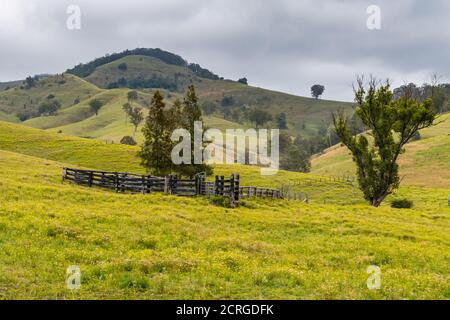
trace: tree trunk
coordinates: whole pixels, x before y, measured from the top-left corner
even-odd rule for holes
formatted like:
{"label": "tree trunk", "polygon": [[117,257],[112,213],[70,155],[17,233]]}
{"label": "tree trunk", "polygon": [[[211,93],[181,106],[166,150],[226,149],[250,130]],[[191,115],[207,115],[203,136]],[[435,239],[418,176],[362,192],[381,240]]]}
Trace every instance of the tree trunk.
{"label": "tree trunk", "polygon": [[387,196],[379,196],[381,197],[374,198],[372,199],[371,204],[374,207],[379,207],[382,202],[385,198]]}

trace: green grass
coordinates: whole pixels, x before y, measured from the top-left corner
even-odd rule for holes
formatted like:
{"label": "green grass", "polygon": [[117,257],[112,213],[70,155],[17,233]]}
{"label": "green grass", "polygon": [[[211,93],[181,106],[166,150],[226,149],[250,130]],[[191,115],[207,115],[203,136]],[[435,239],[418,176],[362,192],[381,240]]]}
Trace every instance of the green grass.
{"label": "green grass", "polygon": [[[331,181],[322,176],[281,171],[276,176],[261,176],[258,168],[253,166],[227,165],[215,167],[215,174],[226,175],[236,172],[241,174],[242,185],[256,185],[276,188],[290,182],[295,190],[310,193],[310,204],[281,200],[243,200],[237,209],[221,208],[205,197],[186,198],[160,194],[142,195],[119,194],[106,190],[88,188],[61,181],[61,167],[75,165],[103,170],[143,172],[135,155],[138,148],[119,145],[106,145],[94,140],[71,137],[0,121],[0,151],[0,173],[0,298],[67,299],[298,299],[449,299],[450,209],[445,203],[450,188],[425,188],[404,185],[379,208],[370,207],[362,201],[359,192],[351,185]],[[65,286],[65,271],[70,264],[80,266],[82,275],[80,291],[70,291]],[[366,268],[374,263],[382,269],[382,285],[380,290],[368,290],[366,286]],[[389,207],[389,200],[403,198],[414,201],[413,209],[394,209]]]}
{"label": "green grass", "polygon": [[86,139],[47,132],[39,129],[29,128],[24,126],[0,121],[0,150],[6,150],[57,161],[65,162],[74,166],[80,166],[115,171],[143,171],[139,164],[139,160],[136,156],[137,148],[118,144],[108,145],[102,142],[90,139]]}
{"label": "green grass", "polygon": [[[159,194],[149,195],[126,195],[81,187],[60,181],[60,163],[7,152],[0,152],[0,164],[5,170],[0,171],[0,262],[0,298],[77,299],[83,298],[164,299],[247,299],[448,299],[449,209],[431,204],[426,208],[401,210],[387,207],[375,209],[365,205],[305,204],[284,201],[248,200],[239,209],[227,209],[211,205],[207,198],[181,198]],[[65,288],[65,272],[69,265],[78,265],[82,271],[81,290],[73,292]],[[380,290],[368,290],[366,286],[366,267],[373,264],[380,266],[382,271],[382,286]],[[434,190],[421,191],[432,197],[436,196]]]}

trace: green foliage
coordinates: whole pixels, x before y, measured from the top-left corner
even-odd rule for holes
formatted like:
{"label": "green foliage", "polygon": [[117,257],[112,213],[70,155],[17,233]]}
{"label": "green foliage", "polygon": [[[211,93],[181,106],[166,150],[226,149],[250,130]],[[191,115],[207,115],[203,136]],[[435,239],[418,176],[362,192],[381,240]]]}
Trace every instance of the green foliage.
{"label": "green foliage", "polygon": [[171,173],[172,169],[171,152],[173,145],[171,139],[171,135],[176,125],[165,110],[165,104],[163,100],[163,97],[159,91],[156,91],[153,96],[148,116],[147,116],[143,130],[145,140],[139,155],[141,159],[141,164],[150,172],[156,175],[161,176]]}
{"label": "green foliage", "polygon": [[225,208],[230,208],[232,207],[230,199],[227,197],[211,197],[209,200],[212,205]]}
{"label": "green foliage", "polygon": [[121,63],[118,65],[118,69],[121,71],[125,71],[129,68],[128,67],[126,63]]}
{"label": "green foliage", "polygon": [[403,147],[415,135],[418,130],[431,126],[435,118],[432,108],[432,102],[428,99],[421,103],[408,95],[395,100],[388,84],[378,85],[375,79],[370,80],[368,90],[364,88],[362,79],[358,79],[358,87],[355,93],[355,100],[357,104],[356,114],[360,117],[365,126],[370,129],[370,133],[374,140],[372,147],[365,135],[353,136],[348,125],[348,120],[342,112],[333,116],[335,129],[343,144],[347,146],[352,153],[353,159],[357,166],[357,172],[359,185],[364,194],[364,198],[373,206],[379,206],[386,196],[399,186],[398,166],[397,161],[400,154],[404,151]]}
{"label": "green foliage", "polygon": [[25,87],[26,89],[30,89],[36,86],[36,82],[38,81],[38,77],[34,76],[35,77],[28,76],[25,80]]}
{"label": "green foliage", "polygon": [[135,129],[134,130],[134,134],[135,136],[138,127],[143,120],[144,118],[143,112],[141,107],[135,107],[129,111],[129,115],[130,121],[133,125]]}
{"label": "green foliage", "polygon": [[322,85],[316,84],[311,87],[311,95],[316,99],[318,99],[323,93],[325,89],[326,88]]}
{"label": "green foliage", "polygon": [[40,104],[38,111],[40,115],[44,115],[51,116],[56,114],[57,112],[61,107],[61,105],[59,101],[55,99],[53,99],[49,101],[46,101]]}
{"label": "green foliage", "polygon": [[271,114],[267,111],[256,108],[252,108],[252,109],[248,111],[248,119],[255,124],[257,128],[264,125],[265,124],[273,119]]}
{"label": "green foliage", "polygon": [[395,199],[391,201],[391,207],[394,208],[412,208],[413,206],[413,201],[406,199]]}
{"label": "green foliage", "polygon": [[129,145],[133,146],[137,144],[133,137],[129,136],[124,136],[120,141],[121,144]]}
{"label": "green foliage", "polygon": [[241,78],[237,81],[242,84],[248,85],[248,81],[247,78],[243,77],[245,78]]}
{"label": "green foliage", "polygon": [[97,117],[98,115],[98,113],[100,109],[101,109],[104,104],[103,101],[102,101],[98,99],[93,99],[89,101],[89,105],[92,112],[94,112]]}
{"label": "green foliage", "polygon": [[127,97],[129,103],[130,102],[138,100],[139,96],[138,97],[138,92],[133,90],[134,91],[130,91],[127,93]]}
{"label": "green foliage", "polygon": [[283,112],[276,115],[276,122],[279,129],[287,129],[287,127],[286,114]]}
{"label": "green foliage", "polygon": [[190,133],[191,139],[191,164],[182,164],[174,166],[174,171],[183,176],[187,176],[191,177],[198,173],[205,172],[207,175],[212,173],[212,168],[205,163],[199,164],[194,164],[194,154],[195,150],[194,145],[194,122],[198,121],[202,121],[202,116],[201,109],[199,105],[198,98],[195,89],[193,85],[189,86],[186,94],[183,100],[183,117],[181,123],[181,127],[185,129]]}

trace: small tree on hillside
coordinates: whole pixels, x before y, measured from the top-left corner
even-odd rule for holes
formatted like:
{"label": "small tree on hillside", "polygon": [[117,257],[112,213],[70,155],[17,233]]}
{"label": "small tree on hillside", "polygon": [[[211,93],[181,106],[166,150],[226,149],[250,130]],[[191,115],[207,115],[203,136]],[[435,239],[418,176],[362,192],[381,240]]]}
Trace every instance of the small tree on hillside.
{"label": "small tree on hillside", "polygon": [[250,121],[255,123],[256,127],[262,126],[273,119],[271,114],[269,112],[255,108],[254,108],[248,112],[248,118]]}
{"label": "small tree on hillside", "polygon": [[322,85],[316,84],[311,87],[311,95],[316,99],[318,99],[323,93],[325,89],[326,88]]}
{"label": "small tree on hillside", "polygon": [[138,100],[138,92],[133,90],[134,91],[129,91],[127,94],[127,98],[129,103],[131,104],[134,101]]}
{"label": "small tree on hillside", "polygon": [[144,135],[144,143],[139,154],[141,160],[141,164],[150,172],[156,175],[164,175],[171,173],[172,165],[171,154],[173,143],[171,137],[173,125],[170,118],[164,110],[165,108],[163,97],[159,91],[156,91],[153,96],[148,116],[147,116],[144,127],[142,131]]}
{"label": "small tree on hillside", "polygon": [[47,115],[49,116],[56,115],[58,110],[61,108],[61,105],[59,101],[55,99],[52,99],[52,100],[41,103],[38,109],[39,114],[42,115]]}
{"label": "small tree on hillside", "polygon": [[125,116],[125,124],[127,124],[127,121],[132,109],[132,108],[131,104],[127,102],[128,103],[125,103],[122,107],[123,112],[124,110]]}
{"label": "small tree on hillside", "polygon": [[403,146],[421,129],[431,126],[435,118],[432,108],[432,101],[428,98],[422,103],[412,98],[408,92],[398,99],[394,101],[389,83],[379,85],[375,79],[371,79],[366,90],[361,77],[357,79],[358,86],[355,90],[355,100],[357,105],[356,114],[370,131],[369,135],[373,136],[373,146],[369,145],[369,142],[365,135],[353,136],[348,124],[348,120],[342,112],[333,115],[334,126],[337,134],[344,145],[348,147],[352,154],[357,167],[358,182],[366,200],[374,207],[378,207],[387,195],[391,194],[394,189],[398,188],[400,182],[397,162],[399,155],[404,151]]}
{"label": "small tree on hillside", "polygon": [[284,111],[276,116],[276,120],[278,128],[281,129],[287,129],[286,113],[285,115]]}
{"label": "small tree on hillside", "polygon": [[247,78],[243,77],[244,78],[241,78],[237,81],[242,84],[248,85],[248,81]]}
{"label": "small tree on hillside", "polygon": [[130,122],[132,123],[134,127],[134,131],[133,136],[135,139],[135,135],[138,127],[143,120],[144,118],[142,108],[138,107],[135,107],[129,111]]}
{"label": "small tree on hillside", "polygon": [[101,100],[97,99],[94,99],[89,102],[89,105],[91,109],[95,114],[97,117],[99,111],[103,105],[103,102]]}

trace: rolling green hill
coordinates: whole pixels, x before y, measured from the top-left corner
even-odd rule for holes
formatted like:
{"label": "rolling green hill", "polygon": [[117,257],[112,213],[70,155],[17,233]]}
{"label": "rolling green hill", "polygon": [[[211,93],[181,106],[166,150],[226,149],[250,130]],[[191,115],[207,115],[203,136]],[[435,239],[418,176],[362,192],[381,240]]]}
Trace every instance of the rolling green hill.
{"label": "rolling green hill", "polygon": [[[164,82],[176,84],[175,92],[182,94],[186,88],[191,83],[195,85],[201,101],[211,101],[220,107],[223,97],[232,97],[234,106],[240,106],[245,105],[266,110],[274,116],[282,111],[287,114],[288,126],[292,134],[300,133],[306,136],[315,134],[321,125],[329,123],[331,112],[339,109],[350,110],[352,105],[351,103],[316,99],[296,96],[255,87],[228,80],[214,80],[202,78],[198,76],[188,68],[175,65],[167,64],[157,58],[142,56],[127,56],[112,62],[98,67],[85,79],[101,87],[108,87],[108,84],[116,82],[121,78],[126,79],[128,84],[137,79],[160,79]],[[120,70],[119,65],[126,64],[128,70]]]}
{"label": "rolling green hill", "polygon": [[28,89],[23,86],[16,87],[5,91],[0,92],[0,111],[17,117],[22,115],[28,118],[34,116],[37,112],[40,104],[46,100],[51,95],[61,103],[62,110],[74,104],[76,99],[83,100],[93,96],[101,91],[99,88],[84,80],[69,74],[62,74],[43,78],[37,81],[34,87]]}
{"label": "rolling green hill", "polygon": [[[41,78],[34,87],[28,88],[23,84],[0,93],[0,120],[15,122],[26,119],[25,124],[33,127],[80,136],[112,141],[118,143],[123,136],[133,134],[133,127],[125,125],[125,118],[121,108],[125,100],[127,87],[136,88],[140,93],[140,104],[144,107],[149,105],[152,92],[157,88],[163,91],[169,106],[176,97],[182,97],[188,85],[192,84],[196,86],[201,103],[209,101],[220,107],[225,97],[231,101],[229,108],[258,108],[268,111],[274,117],[283,111],[286,115],[289,133],[294,136],[300,133],[303,137],[316,135],[320,127],[329,125],[331,112],[340,108],[351,109],[351,103],[322,100],[296,96],[255,87],[228,80],[224,80],[198,65],[185,62],[181,57],[158,49],[138,49],[104,57],[68,70],[69,73]],[[254,127],[245,119],[225,120],[221,112],[217,112],[204,118],[207,126],[220,129]],[[39,105],[50,98],[58,100],[62,106],[55,116],[37,116]],[[94,98],[101,99],[105,104],[98,117],[94,117],[88,106],[89,101]],[[267,126],[276,127],[275,120]],[[136,139],[141,140],[140,129]]]}
{"label": "rolling green hill", "polygon": [[[214,205],[207,197],[184,198],[160,194],[140,195],[123,194],[61,182],[61,167],[78,165],[96,169],[141,172],[135,154],[138,148],[119,145],[106,145],[94,140],[71,137],[4,122],[0,122],[0,263],[0,298],[57,299],[116,299],[410,299],[449,299],[448,280],[450,208],[446,206],[446,196],[450,190],[403,186],[394,197],[405,196],[415,201],[414,209],[392,209],[387,204],[375,209],[356,199],[360,197],[351,185],[324,180],[321,176],[280,171],[279,175],[261,177],[256,166],[222,166],[214,168],[218,174],[240,173],[244,183],[277,187],[281,183],[303,181],[296,187],[312,193],[310,204],[283,200],[244,200],[238,209],[229,209]],[[71,291],[65,287],[66,268],[72,265],[79,266],[81,271],[81,290]],[[368,265],[379,265],[382,272],[381,290],[369,290],[366,285]]]}
{"label": "rolling green hill", "polygon": [[[450,187],[450,153],[450,114],[445,114],[438,118],[435,126],[425,129],[421,131],[421,140],[411,142],[405,146],[406,152],[400,156],[399,162],[400,166],[400,174],[403,183],[417,186]],[[338,145],[331,148],[321,155],[315,157],[312,161],[312,172],[317,174],[330,175],[355,175],[356,170],[348,150],[344,147]]]}

